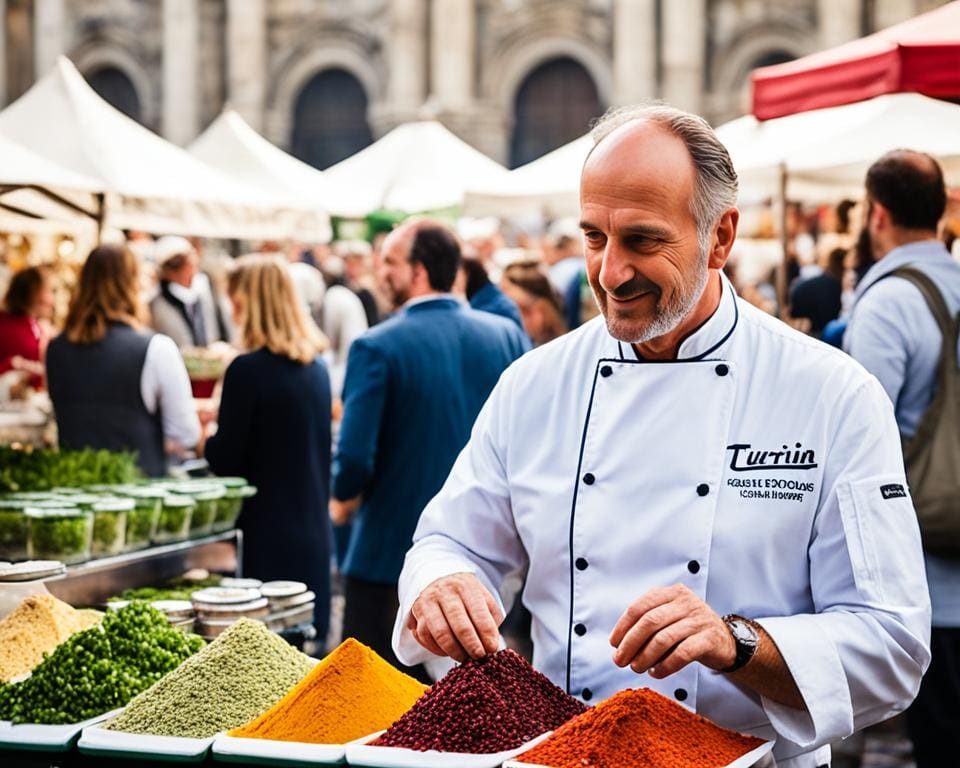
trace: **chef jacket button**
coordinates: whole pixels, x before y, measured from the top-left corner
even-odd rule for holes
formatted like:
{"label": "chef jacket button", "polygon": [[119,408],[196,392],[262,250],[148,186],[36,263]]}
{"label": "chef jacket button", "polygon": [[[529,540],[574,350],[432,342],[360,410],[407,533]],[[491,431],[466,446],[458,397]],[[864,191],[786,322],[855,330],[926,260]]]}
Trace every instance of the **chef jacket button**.
{"label": "chef jacket button", "polygon": [[709,485],[705,483],[701,483],[703,484],[698,485],[696,490],[698,495],[702,497],[709,494]]}
{"label": "chef jacket button", "polygon": [[600,374],[604,377],[608,377],[612,375],[613,371],[610,365],[604,365],[600,370]]}
{"label": "chef jacket button", "polygon": [[583,477],[583,482],[587,485],[593,485],[596,479],[593,474],[588,472]]}
{"label": "chef jacket button", "polygon": [[717,375],[722,377],[727,375],[729,372],[729,367],[724,364],[720,364],[715,367],[715,371]]}
{"label": "chef jacket button", "polygon": [[577,569],[582,571],[587,569],[588,565],[588,561],[582,557],[578,557],[575,562],[575,565]]}
{"label": "chef jacket button", "polygon": [[675,698],[679,701],[685,701],[688,697],[687,691],[683,688],[677,688],[674,693]]}
{"label": "chef jacket button", "polygon": [[690,573],[697,574],[700,570],[700,566],[699,562],[695,560],[688,561],[687,567]]}
{"label": "chef jacket button", "polygon": [[575,624],[574,630],[575,634],[581,637],[586,634],[587,630],[586,626],[581,623]]}
{"label": "chef jacket button", "polygon": [[581,697],[586,701],[591,700],[593,695],[592,691],[588,688],[584,688],[581,693]]}

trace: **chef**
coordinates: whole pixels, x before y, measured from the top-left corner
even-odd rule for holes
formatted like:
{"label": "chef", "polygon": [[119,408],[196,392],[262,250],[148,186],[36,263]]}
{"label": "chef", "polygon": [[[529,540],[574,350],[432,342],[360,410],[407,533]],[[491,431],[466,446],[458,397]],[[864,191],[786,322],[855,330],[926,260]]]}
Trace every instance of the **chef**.
{"label": "chef", "polygon": [[893,409],[876,379],[842,353],[800,334],[742,301],[721,272],[735,240],[737,179],[728,153],[703,119],[671,108],[657,105],[616,111],[599,122],[580,183],[587,274],[603,316],[518,360],[502,377],[475,423],[472,435],[442,489],[424,511],[403,569],[394,647],[408,665],[448,655],[458,661],[496,651],[499,624],[512,598],[510,585],[526,574],[523,602],[533,615],[534,664],[569,693],[594,704],[625,688],[650,687],[722,725],[777,741],[774,753],[778,766],[809,768],[830,764],[830,743],[903,710],[914,697],[929,659],[930,612],[917,523],[905,479]]}

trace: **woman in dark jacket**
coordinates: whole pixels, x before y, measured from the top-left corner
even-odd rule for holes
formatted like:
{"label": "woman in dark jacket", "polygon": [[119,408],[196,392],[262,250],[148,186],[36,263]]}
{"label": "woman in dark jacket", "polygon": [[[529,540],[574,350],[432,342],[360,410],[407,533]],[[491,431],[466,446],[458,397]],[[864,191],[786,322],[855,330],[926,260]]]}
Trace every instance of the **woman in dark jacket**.
{"label": "woman in dark jacket", "polygon": [[328,369],[318,356],[325,344],[323,336],[303,312],[285,264],[279,257],[255,255],[240,258],[228,285],[239,335],[246,353],[237,357],[226,371],[216,434],[207,441],[204,454],[216,475],[242,475],[258,488],[258,495],[246,501],[238,525],[243,532],[243,575],[264,580],[289,579],[303,581],[316,593],[315,624],[321,644],[325,641],[329,624],[330,532],[328,509],[331,442],[331,399]]}

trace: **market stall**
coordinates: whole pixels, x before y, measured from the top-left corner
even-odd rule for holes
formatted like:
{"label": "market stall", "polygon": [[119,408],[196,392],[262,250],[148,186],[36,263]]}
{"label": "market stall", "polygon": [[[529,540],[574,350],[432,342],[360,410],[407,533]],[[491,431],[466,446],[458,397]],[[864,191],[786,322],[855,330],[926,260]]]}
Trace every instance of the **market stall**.
{"label": "market stall", "polygon": [[292,210],[290,200],[281,200],[232,179],[131,120],[97,95],[67,58],[61,57],[53,70],[0,113],[0,137],[6,137],[74,173],[92,179],[106,193],[98,220],[102,226],[167,234],[184,234],[214,237],[253,238],[285,237],[296,233],[301,210]]}
{"label": "market stall", "polygon": [[227,108],[187,149],[191,155],[244,185],[269,194],[277,200],[286,200],[291,209],[303,211],[298,227],[298,238],[306,242],[329,240],[331,233],[328,213],[335,198],[322,172],[291,156],[271,143],[251,128],[236,111]]}
{"label": "market stall", "polygon": [[484,187],[479,183],[469,185],[464,202],[464,212],[470,215],[483,216],[489,215],[508,216],[528,213],[543,214],[548,218],[579,216],[579,187],[581,170],[594,141],[589,135],[585,135],[525,165],[510,171],[497,179],[495,184]]}
{"label": "market stall", "polygon": [[335,193],[335,200],[331,205],[331,213],[346,217],[362,217],[379,210],[389,210],[418,213],[461,207],[468,186],[485,186],[498,184],[507,172],[504,168],[454,135],[439,122],[423,121],[398,126],[373,144],[327,170],[324,176]]}
{"label": "market stall", "polygon": [[781,117],[806,111],[854,103],[885,94],[912,92],[945,99],[960,100],[960,2],[951,2],[941,7],[865,37],[785,63],[758,69],[752,75],[753,93],[751,114],[762,120]]}

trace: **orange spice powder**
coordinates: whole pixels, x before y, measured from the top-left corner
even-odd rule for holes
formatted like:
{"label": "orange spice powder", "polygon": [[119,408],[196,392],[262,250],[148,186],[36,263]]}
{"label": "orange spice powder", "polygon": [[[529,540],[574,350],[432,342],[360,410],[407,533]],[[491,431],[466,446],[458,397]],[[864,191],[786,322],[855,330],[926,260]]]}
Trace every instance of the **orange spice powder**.
{"label": "orange spice powder", "polygon": [[623,691],[563,725],[546,740],[516,759],[521,762],[554,768],[691,768],[720,768],[763,744],[763,740],[724,729],[650,689],[632,689]]}
{"label": "orange spice powder", "polygon": [[310,673],[273,707],[248,724],[229,732],[229,736],[319,744],[342,744],[387,728],[403,715],[428,689],[420,682],[394,668],[371,649],[352,638],[345,641],[319,663]]}

